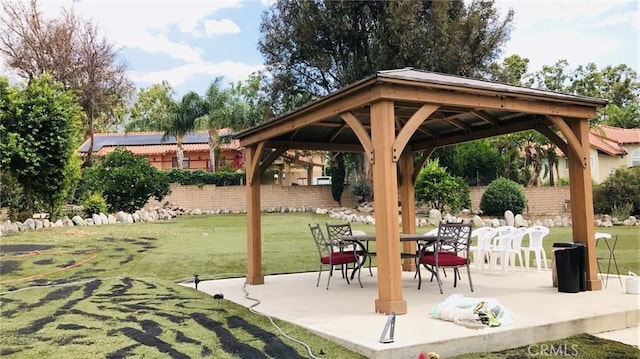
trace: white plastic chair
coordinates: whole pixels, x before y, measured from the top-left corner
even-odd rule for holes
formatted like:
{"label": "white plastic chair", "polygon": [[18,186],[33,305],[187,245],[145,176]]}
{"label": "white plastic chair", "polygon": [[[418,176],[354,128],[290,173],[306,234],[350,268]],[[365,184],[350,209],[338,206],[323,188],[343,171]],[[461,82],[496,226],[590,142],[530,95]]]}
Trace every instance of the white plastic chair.
{"label": "white plastic chair", "polygon": [[529,269],[530,257],[530,253],[533,252],[535,256],[537,271],[540,271],[542,266],[547,270],[547,259],[545,251],[543,247],[543,241],[545,236],[549,234],[549,229],[544,226],[533,226],[528,229],[527,233],[529,237],[529,247],[523,247],[522,250],[524,252],[525,258],[526,268]]}
{"label": "white plastic chair", "polygon": [[510,235],[511,234],[517,230],[517,228],[513,226],[505,225],[496,228],[497,232],[497,236],[494,239],[494,243],[492,243],[493,246],[497,246],[499,238]]}
{"label": "white plastic chair", "polygon": [[525,236],[528,232],[528,228],[524,227],[520,227],[511,235],[510,242],[510,246],[507,250],[507,254],[509,255],[509,264],[512,268],[513,271],[515,271],[516,265],[516,257],[522,271],[525,269],[525,265],[523,261],[522,252],[522,243]]}
{"label": "white plastic chair", "polygon": [[488,251],[490,251],[493,238],[497,235],[497,229],[490,227],[481,227],[473,230],[471,237],[472,239],[472,243],[475,242],[475,245],[470,246],[469,250],[473,257],[474,265],[478,268],[484,269],[485,260],[488,260],[489,256]]}
{"label": "white plastic chair", "polygon": [[[515,257],[517,256],[520,262],[522,268],[522,257],[520,253],[521,245],[523,238],[527,232],[527,228],[517,228],[513,227],[509,229],[503,228],[502,235],[497,236],[496,244],[490,248],[489,253],[490,261],[492,266],[497,265],[499,261],[501,266],[502,272],[506,272],[509,265],[515,272]],[[518,253],[515,252],[517,248]]]}

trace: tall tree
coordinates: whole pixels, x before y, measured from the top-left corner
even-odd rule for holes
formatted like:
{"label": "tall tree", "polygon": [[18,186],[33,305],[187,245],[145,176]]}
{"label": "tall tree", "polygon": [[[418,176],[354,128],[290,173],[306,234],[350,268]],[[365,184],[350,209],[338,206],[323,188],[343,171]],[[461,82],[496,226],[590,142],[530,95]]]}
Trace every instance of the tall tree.
{"label": "tall tree", "polygon": [[[8,67],[14,70],[18,76],[29,81],[44,73],[50,73],[56,81],[60,81],[66,89],[75,90],[84,111],[83,122],[85,137],[93,141],[94,131],[111,128],[121,120],[120,113],[126,98],[130,97],[131,84],[126,75],[127,64],[118,58],[118,53],[113,44],[100,34],[97,25],[88,20],[81,19],[70,9],[62,9],[61,15],[54,19],[48,19],[39,11],[37,0],[31,0],[28,6],[22,1],[1,0],[3,11],[0,15],[0,53],[3,54]],[[90,147],[86,161],[91,164],[93,146]]]}
{"label": "tall tree", "polygon": [[599,110],[596,118],[589,123],[593,126],[603,124],[632,128],[637,127],[640,123],[636,118],[640,118],[640,79],[637,72],[628,66],[623,64],[615,66],[606,66],[599,70],[595,64],[580,65],[575,69],[571,69],[567,60],[559,60],[552,66],[543,66],[543,69],[535,74],[535,87],[554,91],[586,96],[608,99],[611,103]]}
{"label": "tall tree", "polygon": [[499,54],[500,46],[507,42],[514,13],[510,10],[505,18],[501,20],[493,1],[472,1],[466,5],[463,1],[394,0],[386,1],[299,1],[279,0],[263,16],[259,46],[265,60],[266,69],[271,78],[272,102],[276,113],[289,110],[306,100],[316,98],[366,77],[380,70],[411,66],[426,70],[477,77],[484,73]]}
{"label": "tall tree", "polygon": [[210,162],[210,169],[215,172],[216,168],[216,152],[219,152],[219,147],[221,142],[220,133],[221,130],[231,127],[234,120],[233,107],[231,103],[231,96],[229,90],[222,87],[222,77],[217,77],[210,85],[207,91],[204,99],[206,103],[206,108],[207,114],[196,121],[196,127],[207,129],[209,136]]}
{"label": "tall tree", "polygon": [[25,89],[8,88],[0,83],[0,105],[2,109],[0,120],[0,141],[1,164],[23,187],[28,215],[32,215],[37,199],[43,204],[43,208],[54,214],[67,196],[70,186],[69,175],[79,173],[78,162],[73,162],[73,156],[80,142],[80,124],[81,110],[74,95],[70,91],[66,91],[60,83],[54,81],[50,75],[44,74],[31,80]]}
{"label": "tall tree", "polygon": [[533,75],[528,73],[528,69],[529,59],[520,57],[519,55],[512,55],[507,57],[500,63],[495,62],[489,67],[487,76],[489,80],[510,84],[530,87],[533,81],[532,77]]}
{"label": "tall tree", "polygon": [[[481,76],[499,55],[500,47],[508,39],[514,14],[510,10],[505,18],[501,20],[493,1],[472,1],[466,4],[460,0],[437,1],[423,0],[356,1],[301,1],[279,0],[263,15],[259,48],[265,60],[266,72],[263,76],[268,92],[268,102],[274,114],[282,113],[371,75],[377,71],[411,66],[425,70],[476,77]],[[331,154],[337,162],[345,157]],[[370,173],[366,168],[361,172]]]}
{"label": "tall tree", "polygon": [[135,101],[129,110],[129,116],[128,120],[125,124],[125,131],[158,131],[162,130],[162,123],[172,103],[175,92],[171,86],[167,81],[163,81],[159,84],[154,84],[147,88],[142,88],[138,90],[135,96]]}
{"label": "tall tree", "polygon": [[171,136],[176,139],[177,146],[176,155],[178,164],[178,168],[182,169],[184,157],[183,146],[184,137],[189,133],[194,131],[196,125],[195,121],[206,114],[206,105],[200,96],[194,92],[189,92],[183,96],[180,101],[173,102],[163,122],[162,129],[165,131],[161,140],[166,142]]}

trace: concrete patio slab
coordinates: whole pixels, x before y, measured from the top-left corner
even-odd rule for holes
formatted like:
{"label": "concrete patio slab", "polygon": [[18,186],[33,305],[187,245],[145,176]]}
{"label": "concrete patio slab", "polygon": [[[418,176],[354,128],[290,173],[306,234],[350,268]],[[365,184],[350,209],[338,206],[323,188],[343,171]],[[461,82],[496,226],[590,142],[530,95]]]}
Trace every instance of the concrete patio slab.
{"label": "concrete patio slab", "polygon": [[[438,352],[443,358],[473,352],[492,352],[552,340],[562,339],[580,333],[600,334],[606,338],[621,339],[637,346],[640,311],[640,295],[626,294],[624,287],[612,285],[602,291],[571,293],[562,293],[552,286],[551,271],[507,272],[472,272],[474,292],[470,291],[466,273],[461,271],[462,278],[454,289],[452,273],[443,282],[444,294],[440,294],[436,282],[429,282],[429,276],[424,271],[422,290],[417,290],[417,280],[412,272],[403,272],[403,295],[407,303],[408,313],[396,317],[393,343],[382,344],[379,340],[389,316],[374,312],[374,302],[378,297],[375,267],[372,276],[364,269],[361,277],[364,288],[360,288],[357,281],[347,284],[336,271],[328,291],[326,288],[327,273],[323,272],[319,287],[316,287],[317,272],[266,276],[264,285],[245,285],[244,278],[204,281],[199,284],[198,289],[212,295],[220,293],[227,299],[244,306],[254,306],[255,311],[299,325],[368,357],[377,359],[416,358],[422,352]],[[454,323],[430,317],[429,311],[453,293],[475,298],[494,298],[505,308],[513,312],[514,324],[494,328],[470,329]]]}

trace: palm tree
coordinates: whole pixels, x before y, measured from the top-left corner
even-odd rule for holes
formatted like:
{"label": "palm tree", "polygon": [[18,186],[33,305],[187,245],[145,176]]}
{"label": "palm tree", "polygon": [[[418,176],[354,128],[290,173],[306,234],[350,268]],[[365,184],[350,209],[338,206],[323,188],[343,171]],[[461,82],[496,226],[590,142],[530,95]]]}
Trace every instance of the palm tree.
{"label": "palm tree", "polygon": [[175,137],[177,145],[176,155],[178,163],[178,168],[183,169],[183,150],[182,143],[186,134],[194,131],[197,119],[207,114],[205,102],[201,98],[196,92],[189,92],[182,97],[181,101],[172,103],[163,124],[164,133],[161,141],[165,143],[171,136]]}
{"label": "palm tree", "polygon": [[220,146],[229,136],[220,136],[220,130],[225,129],[235,130],[244,125],[247,121],[246,117],[249,112],[247,108],[248,104],[243,101],[235,95],[233,86],[229,89],[221,88],[222,78],[216,77],[209,87],[205,99],[207,110],[207,115],[196,120],[196,128],[205,128],[209,133],[209,156],[211,160],[211,170],[215,172],[216,168],[216,154]]}

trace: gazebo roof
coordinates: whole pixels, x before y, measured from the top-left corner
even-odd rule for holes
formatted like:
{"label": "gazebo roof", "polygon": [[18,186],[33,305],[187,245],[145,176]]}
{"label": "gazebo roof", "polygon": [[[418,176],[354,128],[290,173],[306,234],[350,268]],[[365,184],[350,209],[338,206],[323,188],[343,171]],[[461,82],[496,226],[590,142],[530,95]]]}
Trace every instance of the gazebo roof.
{"label": "gazebo roof", "polygon": [[594,108],[606,105],[607,101],[601,99],[557,93],[548,91],[405,68],[396,70],[380,71],[369,77],[290,112],[284,114],[268,122],[235,134],[243,146],[258,140],[266,140],[265,147],[282,147],[301,149],[314,149],[350,152],[362,152],[363,148],[354,132],[341,117],[342,112],[348,111],[355,115],[366,130],[371,126],[369,105],[373,101],[384,99],[394,100],[395,114],[399,129],[427,102],[441,105],[418,128],[407,143],[415,150],[444,146],[467,141],[530,129],[542,124],[546,127],[552,125],[544,115],[554,115],[583,117]]}

